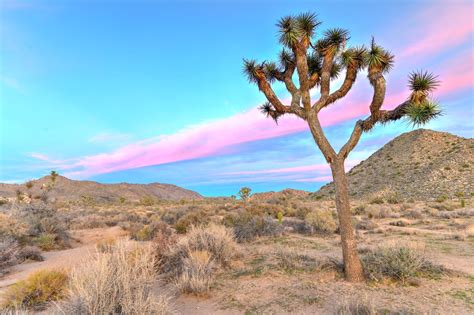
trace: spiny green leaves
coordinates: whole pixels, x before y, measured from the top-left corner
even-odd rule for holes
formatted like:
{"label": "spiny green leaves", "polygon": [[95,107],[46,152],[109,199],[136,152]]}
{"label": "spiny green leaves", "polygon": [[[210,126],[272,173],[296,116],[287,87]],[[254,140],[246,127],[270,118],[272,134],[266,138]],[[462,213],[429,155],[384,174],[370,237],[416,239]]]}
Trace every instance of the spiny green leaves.
{"label": "spiny green leaves", "polygon": [[260,111],[268,117],[271,117],[278,125],[278,120],[279,118],[282,114],[279,113],[274,109],[272,104],[268,102],[265,102],[264,104],[259,107]]}
{"label": "spiny green leaves", "polygon": [[362,69],[366,66],[368,57],[367,54],[367,49],[363,46],[359,46],[361,47],[356,47],[350,48],[342,52],[340,59],[342,64],[343,65],[347,68],[352,67],[358,70]]}
{"label": "spiny green leaves", "polygon": [[289,64],[293,64],[295,61],[293,53],[289,51],[286,49],[282,49],[282,50],[279,55],[279,60],[281,67],[286,68]]}
{"label": "spiny green leaves", "polygon": [[338,78],[340,73],[341,73],[342,68],[343,68],[341,64],[337,62],[334,62],[331,69],[330,76],[331,79],[336,79]]}
{"label": "spiny green leaves", "polygon": [[274,62],[264,62],[263,65],[263,70],[265,74],[266,79],[271,83],[272,82],[274,82],[280,70]]}
{"label": "spiny green leaves", "polygon": [[321,56],[317,53],[313,53],[307,55],[307,59],[308,69],[309,75],[316,73],[320,74],[322,69],[322,61]]}
{"label": "spiny green leaves", "polygon": [[442,114],[439,104],[431,101],[426,100],[423,102],[418,104],[414,103],[410,103],[405,109],[405,115],[410,123],[414,126],[418,126],[423,125],[430,121],[430,120],[439,116]]}
{"label": "spiny green leaves", "polygon": [[295,20],[296,20],[296,28],[300,36],[304,36],[308,38],[311,38],[314,34],[315,28],[321,24],[321,22],[317,20],[317,15],[313,13],[307,12],[309,13],[303,13],[298,15]]}
{"label": "spiny green leaves", "polygon": [[296,44],[303,38],[311,39],[314,34],[316,27],[322,23],[317,20],[316,14],[312,13],[303,13],[296,16],[286,16],[282,18],[278,21],[277,26],[279,28],[280,38],[280,42],[287,47],[292,48]]}
{"label": "spiny green leaves", "polygon": [[330,44],[334,46],[339,47],[345,43],[349,38],[349,31],[341,28],[331,28],[333,29],[329,29],[324,32],[324,37],[328,42]]}
{"label": "spiny green leaves", "polygon": [[411,90],[415,92],[420,91],[427,92],[431,92],[436,89],[439,85],[439,81],[437,76],[432,73],[429,73],[425,71],[418,71],[412,72],[409,76],[409,86]]}
{"label": "spiny green leaves", "polygon": [[330,53],[334,54],[341,50],[349,38],[349,31],[341,28],[335,28],[324,31],[324,37],[316,42],[315,49],[322,55]]}
{"label": "spiny green leaves", "polygon": [[263,72],[264,70],[262,65],[257,63],[256,60],[250,59],[243,59],[244,66],[243,67],[243,72],[247,77],[250,83],[258,83],[258,72]]}
{"label": "spiny green leaves", "polygon": [[367,61],[369,68],[369,72],[374,71],[380,71],[384,73],[388,72],[393,66],[394,62],[394,56],[387,50],[380,46],[376,44],[374,38],[372,38],[371,48],[368,53],[368,57]]}

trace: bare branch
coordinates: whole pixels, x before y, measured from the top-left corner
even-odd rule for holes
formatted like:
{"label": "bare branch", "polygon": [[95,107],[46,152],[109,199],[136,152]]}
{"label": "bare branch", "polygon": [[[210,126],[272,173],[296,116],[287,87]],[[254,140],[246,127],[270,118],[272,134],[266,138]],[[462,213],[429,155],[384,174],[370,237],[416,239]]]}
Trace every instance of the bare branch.
{"label": "bare branch", "polygon": [[329,95],[330,89],[331,70],[332,70],[335,53],[336,52],[329,51],[324,55],[322,69],[321,74],[320,83],[321,89],[320,87],[321,98],[325,98]]}
{"label": "bare branch", "polygon": [[325,158],[328,163],[332,163],[335,159],[337,155],[327,139],[321,126],[317,113],[312,110],[308,116],[308,124],[310,128],[313,137],[319,148],[323,154]]}

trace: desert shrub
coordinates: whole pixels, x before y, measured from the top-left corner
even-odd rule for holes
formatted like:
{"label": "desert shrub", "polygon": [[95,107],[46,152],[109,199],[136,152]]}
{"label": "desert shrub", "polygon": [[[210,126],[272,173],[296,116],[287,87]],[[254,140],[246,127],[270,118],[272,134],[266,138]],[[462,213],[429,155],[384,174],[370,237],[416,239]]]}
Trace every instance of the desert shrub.
{"label": "desert shrub", "polygon": [[383,198],[381,197],[375,197],[369,201],[369,204],[383,204],[384,202]]}
{"label": "desert shrub", "polygon": [[296,215],[298,218],[303,219],[307,216],[306,215],[312,211],[311,208],[304,206],[302,207],[297,208]]}
{"label": "desert shrub", "polygon": [[40,248],[45,251],[49,251],[57,248],[56,241],[56,234],[51,234],[45,233],[33,238],[33,242]]}
{"label": "desert shrub", "polygon": [[15,214],[18,218],[18,220],[26,225],[26,232],[29,237],[38,238],[38,237],[42,238],[46,235],[54,236],[54,242],[55,244],[54,248],[64,248],[69,246],[69,240],[70,238],[64,223],[65,219],[61,217],[55,209],[44,206],[46,205],[36,204],[29,204],[25,205],[22,205],[15,210]]}
{"label": "desert shrub", "polygon": [[41,255],[41,251],[38,247],[34,246],[26,246],[22,248],[21,248],[18,255],[19,260],[22,261],[28,260],[35,261],[43,261],[44,259],[45,258]]}
{"label": "desert shrub", "polygon": [[251,241],[257,237],[264,236],[280,236],[283,232],[283,226],[271,217],[267,216],[253,216],[247,213],[234,219],[231,223],[233,227],[235,236],[238,242]]}
{"label": "desert shrub", "polygon": [[395,193],[389,193],[391,194],[387,194],[386,199],[387,203],[392,204],[399,204],[401,202],[401,198]]}
{"label": "desert shrub", "polygon": [[293,272],[297,270],[311,270],[316,268],[319,266],[319,262],[315,258],[303,253],[300,253],[293,249],[285,248],[279,245],[274,252],[275,257],[277,262],[277,266],[287,272]]}
{"label": "desert shrub", "polygon": [[362,300],[356,300],[348,302],[347,302],[339,306],[336,312],[336,315],[377,315],[381,313],[384,314],[383,312],[378,312],[372,303]]}
{"label": "desert shrub", "polygon": [[362,258],[363,267],[369,280],[380,281],[387,278],[404,282],[408,279],[413,277],[422,276],[437,277],[441,275],[443,271],[443,267],[434,265],[428,261],[421,255],[411,248],[403,247],[393,247],[389,248],[378,248],[368,252]]}
{"label": "desert shrub", "polygon": [[12,237],[5,236],[5,237],[0,238],[0,276],[7,272],[7,268],[17,263],[20,249],[18,242]]}
{"label": "desert shrub", "polygon": [[27,231],[27,226],[12,216],[3,214],[0,213],[0,238],[7,237],[11,237],[17,240],[20,240],[26,237]]}
{"label": "desert shrub", "polygon": [[109,219],[108,217],[102,216],[95,214],[92,214],[88,215],[80,216],[71,220],[70,228],[73,229],[84,229],[103,228],[109,226],[107,223]]}
{"label": "desert shrub", "polygon": [[145,196],[141,198],[140,197],[139,203],[140,205],[145,206],[153,206],[155,204],[155,200],[150,196]]}
{"label": "desert shrub", "polygon": [[219,266],[227,267],[235,256],[238,249],[231,230],[223,226],[211,224],[207,227],[191,227],[189,233],[171,246],[162,247],[163,252],[159,253],[160,260],[158,266],[160,272],[164,273],[167,278],[176,284],[181,291],[186,292],[201,293],[207,291],[212,283],[213,277],[213,270]]}
{"label": "desert shrub", "polygon": [[177,232],[180,233],[186,233],[191,226],[204,225],[208,223],[209,223],[209,218],[207,214],[203,211],[202,210],[198,211],[194,211],[187,214],[178,219],[178,220],[174,226]]}
{"label": "desert shrub", "polygon": [[131,238],[135,240],[142,241],[149,241],[155,238],[155,237],[160,231],[169,230],[169,228],[167,224],[163,222],[159,221],[153,221],[148,225],[144,226],[140,229],[134,230],[131,233]]}
{"label": "desert shrub", "polygon": [[424,217],[423,213],[420,211],[415,209],[413,210],[407,211],[404,215],[405,217],[415,219],[423,219]]}
{"label": "desert shrub", "polygon": [[447,194],[442,194],[438,196],[435,200],[436,202],[441,203],[447,200],[448,198]]}
{"label": "desert shrub", "polygon": [[333,216],[333,212],[330,210],[321,210],[317,211],[314,211],[306,215],[305,219],[305,223],[312,229],[312,233],[331,234],[335,232],[337,228],[337,223]]}
{"label": "desert shrub", "polygon": [[46,270],[41,270],[29,276],[26,280],[20,281],[8,288],[5,295],[3,307],[8,309],[16,307],[39,308],[44,307],[49,302],[59,300],[66,296],[66,291],[68,278],[66,273],[62,271]]}
{"label": "desert shrub", "polygon": [[207,251],[190,251],[182,261],[182,270],[179,276],[176,278],[175,283],[176,287],[182,292],[187,293],[201,294],[209,291],[214,279],[214,263],[211,258],[211,254]]}
{"label": "desert shrub", "polygon": [[370,219],[374,218],[375,219],[386,218],[391,216],[391,214],[392,214],[390,209],[382,206],[371,206],[367,211],[367,217]]}
{"label": "desert shrub", "polygon": [[353,212],[354,215],[360,215],[364,214],[366,210],[366,206],[364,205],[358,205],[357,207],[353,208],[352,212]]}
{"label": "desert shrub", "polygon": [[124,241],[120,241],[109,251],[105,253],[96,253],[86,262],[72,271],[70,285],[70,299],[59,307],[67,314],[170,314],[171,310],[168,299],[161,295],[157,297],[151,292],[155,280],[154,255],[151,246],[141,246]]}
{"label": "desert shrub", "polygon": [[360,220],[356,225],[356,229],[361,230],[373,230],[379,227],[379,225],[373,221],[371,220]]}

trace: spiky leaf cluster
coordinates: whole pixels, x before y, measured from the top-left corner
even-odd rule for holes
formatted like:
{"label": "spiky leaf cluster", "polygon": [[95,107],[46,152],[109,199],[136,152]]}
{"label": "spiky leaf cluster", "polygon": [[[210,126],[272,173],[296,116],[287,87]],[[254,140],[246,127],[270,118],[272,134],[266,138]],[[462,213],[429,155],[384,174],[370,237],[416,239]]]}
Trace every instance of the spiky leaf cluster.
{"label": "spiky leaf cluster", "polygon": [[423,102],[418,104],[414,103],[410,103],[404,110],[405,116],[408,120],[413,126],[417,126],[424,125],[432,119],[437,117],[441,115],[440,107],[438,103],[426,100]]}
{"label": "spiky leaf cluster", "polygon": [[349,39],[349,31],[341,28],[332,28],[334,29],[329,29],[324,32],[324,37],[316,42],[315,49],[320,53],[318,54],[324,55],[329,53],[334,54],[338,52],[344,48],[345,44]]}
{"label": "spiky leaf cluster", "polygon": [[265,62],[263,66],[263,70],[265,74],[266,79],[270,82],[274,82],[277,76],[280,72],[280,70],[274,62]]}
{"label": "spiky leaf cluster", "polygon": [[320,74],[322,69],[322,60],[321,56],[317,53],[313,52],[313,53],[307,55],[307,57],[308,71],[310,75],[314,73],[316,73]]}
{"label": "spiky leaf cluster", "polygon": [[295,60],[293,53],[289,51],[286,49],[282,49],[282,50],[279,55],[279,62],[281,66],[281,67],[286,68],[291,64],[294,64]]}
{"label": "spiky leaf cluster", "polygon": [[257,64],[256,60],[248,59],[244,59],[243,61],[244,65],[243,68],[243,72],[247,77],[250,83],[258,83],[258,74],[259,72],[264,73],[264,66],[261,64]]}
{"label": "spiky leaf cluster", "polygon": [[259,107],[260,111],[268,117],[270,117],[277,123],[278,123],[278,119],[282,114],[279,113],[274,109],[272,104],[268,102],[265,102],[264,104]]}
{"label": "spiky leaf cluster", "polygon": [[347,68],[351,67],[352,68],[356,68],[354,69],[359,70],[365,68],[367,64],[367,49],[363,46],[359,46],[361,47],[353,47],[348,49],[341,53],[340,60],[341,60],[341,64]]}
{"label": "spiky leaf cluster", "polygon": [[431,92],[439,86],[439,81],[437,76],[433,74],[426,71],[418,71],[412,72],[409,76],[409,86],[412,91],[416,92],[420,91],[427,92]]}
{"label": "spiky leaf cluster", "polygon": [[310,39],[314,34],[316,27],[321,24],[317,19],[316,14],[312,13],[303,13],[296,16],[287,16],[282,18],[278,21],[277,25],[279,29],[280,37],[280,42],[287,47],[292,48],[300,41],[304,38]]}
{"label": "spiky leaf cluster", "polygon": [[369,67],[369,72],[376,72],[380,71],[384,73],[388,72],[393,66],[394,62],[394,56],[389,51],[385,49],[381,46],[375,43],[375,39],[372,39],[371,47],[368,52],[367,59],[367,63]]}

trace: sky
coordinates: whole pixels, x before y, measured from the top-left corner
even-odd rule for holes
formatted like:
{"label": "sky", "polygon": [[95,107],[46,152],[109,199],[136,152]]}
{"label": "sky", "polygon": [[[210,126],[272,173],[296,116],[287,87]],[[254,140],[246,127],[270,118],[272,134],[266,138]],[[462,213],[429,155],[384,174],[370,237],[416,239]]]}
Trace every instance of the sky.
{"label": "sky", "polygon": [[[248,186],[255,192],[292,188],[314,191],[331,180],[329,168],[314,142],[304,121],[286,115],[277,125],[257,110],[266,98],[242,75],[242,59],[275,60],[280,50],[275,24],[281,16],[313,11],[323,23],[316,32],[317,37],[327,28],[341,27],[351,31],[350,45],[368,45],[373,35],[377,42],[395,54],[395,67],[387,76],[387,94],[383,109],[393,108],[408,97],[407,76],[414,70],[424,69],[439,75],[441,85],[433,96],[442,105],[443,116],[423,127],[467,137],[474,137],[474,40],[473,1],[297,1],[233,1],[69,0],[45,1],[0,0],[0,182],[18,183],[43,176],[54,170],[69,178],[93,180],[105,183],[170,183],[194,190],[206,196],[235,195],[241,187]],[[354,87],[346,97],[321,112],[320,117],[329,140],[339,149],[348,138],[356,120],[366,116],[372,95],[372,90],[365,73],[361,73]],[[378,127],[363,137],[346,162],[347,169],[359,163],[396,136],[413,129],[405,120]],[[289,100],[289,95],[281,84],[275,84],[274,88],[280,99]],[[337,89],[343,78],[333,81],[331,89]],[[313,99],[319,94],[314,90]]]}

